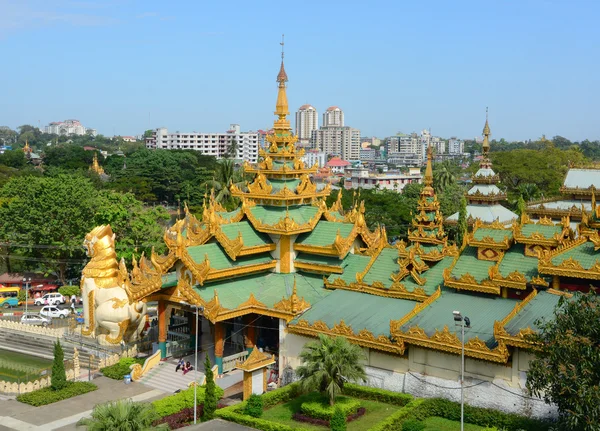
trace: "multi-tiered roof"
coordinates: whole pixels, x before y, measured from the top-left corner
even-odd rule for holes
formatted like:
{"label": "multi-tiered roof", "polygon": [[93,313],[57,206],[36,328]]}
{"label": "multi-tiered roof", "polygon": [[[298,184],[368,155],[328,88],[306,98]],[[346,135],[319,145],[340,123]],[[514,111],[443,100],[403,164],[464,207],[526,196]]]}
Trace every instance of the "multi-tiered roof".
{"label": "multi-tiered roof", "polygon": [[[467,202],[467,214],[468,222],[471,226],[477,218],[485,223],[491,223],[497,221],[504,225],[510,225],[518,216],[500,204],[500,202],[506,200],[506,194],[502,192],[498,185],[500,181],[499,176],[493,171],[491,161],[489,157],[490,144],[489,137],[491,134],[486,111],[486,120],[483,132],[482,158],[479,169],[472,178],[473,185],[466,194]],[[447,223],[456,223],[458,220],[458,212],[447,218]]]}
{"label": "multi-tiered roof", "polygon": [[[165,256],[152,255],[134,262],[134,270],[129,277],[122,265],[122,277],[132,299],[163,300],[204,306],[204,316],[213,323],[253,313],[285,319],[288,332],[313,336],[321,333],[344,336],[360,346],[401,355],[412,345],[458,354],[462,348],[450,311],[460,310],[471,318],[471,328],[466,335],[465,355],[494,362],[507,363],[512,346],[528,346],[525,335],[534,330],[536,317],[547,316],[558,300],[561,293],[545,289],[549,282],[538,273],[537,252],[552,252],[562,246],[570,234],[566,224],[534,223],[524,218],[510,228],[498,222],[486,225],[479,221],[460,252],[456,246],[448,245],[433,184],[430,148],[423,188],[406,243],[390,246],[384,227],[367,227],[364,203],[355,199],[350,209],[342,208],[340,192],[334,204],[328,207],[325,202],[329,189],[318,190],[309,177],[316,167],[305,168],[289,123],[286,90],[287,75],[282,62],[277,79],[278,92],[273,133],[268,136],[269,147],[256,167],[246,165],[246,171],[255,173],[255,179],[244,188],[232,187],[232,192],[241,199],[240,207],[228,213],[217,203],[213,195],[207,196],[202,216],[197,218],[186,209],[184,217],[167,230],[164,238],[169,251]],[[500,195],[494,188],[497,180],[487,157],[489,129],[486,122],[483,159],[472,196],[485,192],[490,206],[496,205]]]}

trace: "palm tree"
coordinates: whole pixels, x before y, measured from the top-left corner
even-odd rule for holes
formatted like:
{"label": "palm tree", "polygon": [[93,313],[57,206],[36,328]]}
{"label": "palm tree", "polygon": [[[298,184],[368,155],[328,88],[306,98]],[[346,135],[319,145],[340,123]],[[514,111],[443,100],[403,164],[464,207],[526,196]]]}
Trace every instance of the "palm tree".
{"label": "palm tree", "polygon": [[539,187],[533,183],[523,183],[518,185],[517,189],[517,193],[522,197],[525,202],[528,202],[540,196],[540,192]]}
{"label": "palm tree", "polygon": [[345,337],[332,338],[319,333],[319,340],[306,344],[300,354],[303,364],[296,369],[297,375],[301,378],[300,383],[303,390],[310,391],[318,391],[328,396],[331,405],[335,404],[335,399],[342,391],[345,382],[361,380],[366,383],[366,375],[364,366],[361,362],[364,358],[364,353],[360,347],[350,343]]}
{"label": "palm tree", "polygon": [[236,203],[230,191],[230,187],[234,184],[239,187],[242,187],[244,183],[244,175],[242,170],[236,170],[234,162],[232,159],[223,159],[218,161],[213,179],[205,182],[204,187],[214,189],[215,193],[215,200],[229,210],[234,208]]}
{"label": "palm tree", "polygon": [[98,404],[94,408],[90,418],[82,418],[77,424],[77,426],[85,426],[88,431],[138,431],[154,429],[168,429],[167,425],[163,424],[152,426],[152,422],[160,418],[150,403],[137,403],[130,400],[121,400],[102,404]]}
{"label": "palm tree", "polygon": [[434,182],[434,186],[438,192],[442,192],[451,184],[455,182],[455,176],[453,167],[448,161],[444,161],[444,162],[436,164],[433,171]]}

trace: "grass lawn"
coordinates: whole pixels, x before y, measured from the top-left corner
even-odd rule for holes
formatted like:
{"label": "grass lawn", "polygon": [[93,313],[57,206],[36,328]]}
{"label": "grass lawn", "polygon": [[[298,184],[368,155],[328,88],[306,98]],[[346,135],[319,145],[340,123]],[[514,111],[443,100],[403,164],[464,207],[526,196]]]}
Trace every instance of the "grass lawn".
{"label": "grass lawn", "polygon": [[[310,394],[306,394],[282,404],[277,405],[264,411],[261,418],[269,421],[276,422],[298,428],[302,428],[312,430],[318,430],[322,431],[329,428],[299,422],[292,419],[293,414],[300,411],[300,407],[303,402],[313,399]],[[362,431],[373,426],[400,408],[400,407],[388,404],[367,400],[361,400],[361,406],[365,407],[366,411],[365,415],[358,419],[347,424],[347,431]],[[473,428],[471,431],[479,430],[481,428]]]}
{"label": "grass lawn", "polygon": [[[460,421],[453,421],[446,419],[438,417],[428,417],[424,422],[426,426],[425,431],[460,431]],[[476,425],[464,423],[464,431],[478,431],[484,429],[484,428]]]}

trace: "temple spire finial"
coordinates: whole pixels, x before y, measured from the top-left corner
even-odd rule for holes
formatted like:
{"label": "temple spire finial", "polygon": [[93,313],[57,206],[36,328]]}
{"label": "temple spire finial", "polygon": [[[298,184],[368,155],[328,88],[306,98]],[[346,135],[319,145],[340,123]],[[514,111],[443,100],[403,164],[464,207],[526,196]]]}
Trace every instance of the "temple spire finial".
{"label": "temple spire finial", "polygon": [[483,130],[483,134],[484,136],[482,148],[483,150],[483,154],[484,158],[487,158],[489,152],[490,146],[489,141],[489,137],[491,134],[489,125],[488,120],[488,109],[486,106],[486,120],[485,125]]}
{"label": "temple spire finial", "polygon": [[431,187],[433,184],[432,162],[432,147],[430,143],[428,144],[427,153],[427,161],[425,173],[423,181],[424,185],[427,186]]}

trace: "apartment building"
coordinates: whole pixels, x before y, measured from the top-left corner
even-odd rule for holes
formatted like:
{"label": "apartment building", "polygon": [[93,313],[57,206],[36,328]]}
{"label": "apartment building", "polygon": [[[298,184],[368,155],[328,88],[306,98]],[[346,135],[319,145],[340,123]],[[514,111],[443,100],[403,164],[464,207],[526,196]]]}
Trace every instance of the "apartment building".
{"label": "apartment building", "polygon": [[323,152],[328,155],[338,156],[345,160],[358,160],[360,156],[360,138],[361,140],[360,131],[361,130],[346,126],[342,127],[330,126],[324,126],[319,129],[312,132],[312,139],[313,145],[318,151]]}
{"label": "apartment building", "polygon": [[316,109],[312,105],[306,104],[301,106],[295,115],[296,133],[299,145],[305,147],[309,147],[313,131],[318,129],[318,114]]}

